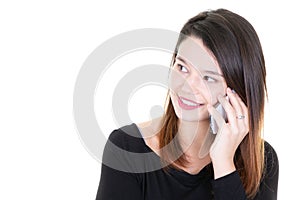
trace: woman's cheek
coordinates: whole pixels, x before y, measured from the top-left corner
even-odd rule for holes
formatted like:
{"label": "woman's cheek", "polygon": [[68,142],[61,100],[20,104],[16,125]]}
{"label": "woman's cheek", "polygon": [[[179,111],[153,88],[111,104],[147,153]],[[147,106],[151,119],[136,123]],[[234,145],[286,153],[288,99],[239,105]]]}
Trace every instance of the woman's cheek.
{"label": "woman's cheek", "polygon": [[217,103],[218,102],[218,98],[216,98],[220,95],[221,95],[225,96],[226,94],[226,89],[223,84],[210,84],[212,85],[208,85],[208,95],[209,99],[208,102],[213,105]]}
{"label": "woman's cheek", "polygon": [[184,77],[180,75],[176,72],[172,72],[169,77],[169,88],[174,91],[178,90],[184,83]]}

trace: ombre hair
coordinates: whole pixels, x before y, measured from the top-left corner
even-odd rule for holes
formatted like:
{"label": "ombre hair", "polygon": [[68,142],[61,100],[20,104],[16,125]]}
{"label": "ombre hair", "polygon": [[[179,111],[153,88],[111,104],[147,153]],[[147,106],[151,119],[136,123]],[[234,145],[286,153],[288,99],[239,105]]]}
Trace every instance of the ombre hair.
{"label": "ombre hair", "polygon": [[[242,17],[230,11],[223,9],[217,9],[203,12],[190,19],[184,24],[173,55],[171,65],[173,65],[180,45],[184,40],[184,36],[192,36],[201,39],[206,47],[211,51],[218,63],[228,86],[233,89],[241,98],[248,108],[249,132],[238,147],[234,157],[234,163],[243,183],[248,198],[252,198],[257,193],[264,169],[264,142],[261,136],[263,127],[265,98],[267,97],[266,78],[266,74],[264,58],[262,48],[256,32],[250,23]],[[162,151],[161,156],[162,160],[171,162],[175,155],[183,154],[174,162],[180,166],[186,166],[187,161],[181,148],[178,141],[171,142],[176,136],[178,129],[178,120],[168,92],[166,103],[166,110],[163,116],[163,122],[159,137],[160,149],[168,145],[167,151]]]}

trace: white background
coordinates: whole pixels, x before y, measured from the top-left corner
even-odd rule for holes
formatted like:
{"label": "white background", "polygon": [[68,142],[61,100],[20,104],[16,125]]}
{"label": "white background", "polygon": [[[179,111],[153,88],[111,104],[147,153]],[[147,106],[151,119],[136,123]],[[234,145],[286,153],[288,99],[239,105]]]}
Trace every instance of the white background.
{"label": "white background", "polygon": [[[295,181],[299,180],[298,169],[299,169],[298,154],[299,139],[298,118],[299,108],[296,94],[299,89],[299,29],[295,28],[299,25],[300,13],[295,1],[290,0],[282,1],[186,1],[109,1],[105,2],[97,1],[13,1],[0,2],[0,87],[1,91],[0,106],[0,189],[0,199],[94,199],[99,182],[100,172],[100,165],[86,150],[81,143],[73,118],[72,107],[74,85],[78,73],[85,59],[100,44],[115,35],[138,28],[161,28],[178,31],[189,18],[204,10],[223,7],[242,15],[255,27],[263,45],[268,73],[269,101],[266,111],[266,120],[265,137],[277,151],[280,163],[279,199],[294,199],[298,193],[298,186]],[[110,129],[116,128],[112,124]]]}

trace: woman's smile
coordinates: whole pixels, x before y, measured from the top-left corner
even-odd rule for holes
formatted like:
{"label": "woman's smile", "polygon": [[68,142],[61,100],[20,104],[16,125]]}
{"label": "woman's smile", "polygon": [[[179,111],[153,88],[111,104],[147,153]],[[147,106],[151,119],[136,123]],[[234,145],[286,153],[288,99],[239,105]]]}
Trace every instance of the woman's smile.
{"label": "woman's smile", "polygon": [[178,99],[178,103],[181,108],[186,110],[190,110],[198,108],[203,106],[205,104],[200,103],[196,103],[196,102],[186,98],[179,96]]}

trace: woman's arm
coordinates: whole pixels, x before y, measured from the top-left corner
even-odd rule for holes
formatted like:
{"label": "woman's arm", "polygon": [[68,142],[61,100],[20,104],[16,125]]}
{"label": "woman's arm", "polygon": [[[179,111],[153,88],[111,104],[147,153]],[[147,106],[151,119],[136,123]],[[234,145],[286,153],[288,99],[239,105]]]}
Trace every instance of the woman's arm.
{"label": "woman's arm", "polygon": [[[265,168],[263,177],[260,184],[259,189],[253,200],[277,200],[278,179],[279,175],[279,164],[277,155],[275,151],[269,143],[265,142]],[[233,199],[242,200],[247,199],[245,191],[241,180],[239,175],[237,171],[236,171],[224,176],[212,181],[212,187],[214,194],[216,200],[235,200]]]}
{"label": "woman's arm", "polygon": [[128,173],[124,172],[113,169],[103,164],[102,163],[101,176],[100,183],[98,189],[96,200],[104,200],[108,199],[115,200],[139,200],[143,199],[141,189],[138,183],[138,181],[135,175],[136,174]]}
{"label": "woman's arm", "polygon": [[215,200],[245,200],[247,199],[245,191],[243,187],[243,185],[239,175],[237,171],[234,171],[234,172],[214,180],[212,182],[213,191]]}
{"label": "woman's arm", "polygon": [[[132,146],[138,149],[138,144],[134,143],[135,140],[129,137],[126,133],[120,129],[114,131],[111,133],[104,149],[102,160],[101,176],[96,199],[99,200],[104,200],[108,199],[113,200],[139,200],[143,199],[142,190],[140,182],[140,173],[134,173],[135,164],[125,152],[129,152],[137,150],[135,149],[130,149],[129,146]],[[131,145],[128,145],[130,139]]]}

